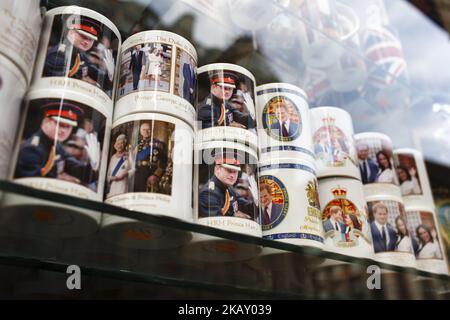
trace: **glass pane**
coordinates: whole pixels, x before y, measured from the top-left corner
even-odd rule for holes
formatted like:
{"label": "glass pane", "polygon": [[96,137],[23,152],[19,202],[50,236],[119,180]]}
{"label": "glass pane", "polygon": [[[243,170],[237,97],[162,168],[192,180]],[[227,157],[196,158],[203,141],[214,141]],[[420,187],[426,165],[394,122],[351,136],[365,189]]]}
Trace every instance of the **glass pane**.
{"label": "glass pane", "polygon": [[[175,1],[129,0],[125,1],[89,0],[70,1],[51,0],[48,8],[75,4],[92,9],[108,17],[118,27],[123,40],[140,31],[157,29],[171,31],[184,37],[193,44],[198,54],[198,66],[214,63],[233,63],[248,69],[255,77],[256,83],[283,82],[298,86],[307,93],[309,107],[337,106],[351,113],[355,132],[375,131],[387,134],[392,140],[394,148],[412,147],[422,151],[425,159],[444,240],[449,251],[450,187],[448,180],[450,144],[448,139],[450,103],[448,92],[448,76],[441,66],[448,65],[449,53],[448,36],[405,1],[355,0],[313,0],[215,1],[189,0]],[[86,296],[68,296],[76,298],[92,296],[117,297],[141,297],[148,293],[161,297],[210,297],[213,291],[220,297],[245,297],[249,296],[307,298],[448,298],[449,277],[378,263],[369,259],[360,259],[328,252],[192,224],[167,217],[126,210],[107,204],[32,189],[19,185],[1,182],[2,198],[0,221],[0,258],[6,271],[1,273],[5,280],[0,282],[4,293],[20,297],[35,297],[31,283],[42,281],[49,285],[45,297],[68,294],[63,287],[54,288],[51,282],[65,284],[65,266],[76,263],[88,272],[92,285]],[[382,290],[368,290],[369,265],[379,265],[382,269]],[[88,111],[90,106],[83,106],[88,117],[103,120]],[[130,137],[139,130],[137,125],[130,126]],[[35,129],[32,120],[24,139]],[[132,290],[128,284],[132,283],[141,282]],[[205,183],[209,178],[206,173],[200,182]],[[36,110],[51,100],[35,106]],[[23,284],[15,287],[13,279]],[[409,225],[416,227],[419,222],[415,221]],[[10,265],[23,266],[13,270]]]}

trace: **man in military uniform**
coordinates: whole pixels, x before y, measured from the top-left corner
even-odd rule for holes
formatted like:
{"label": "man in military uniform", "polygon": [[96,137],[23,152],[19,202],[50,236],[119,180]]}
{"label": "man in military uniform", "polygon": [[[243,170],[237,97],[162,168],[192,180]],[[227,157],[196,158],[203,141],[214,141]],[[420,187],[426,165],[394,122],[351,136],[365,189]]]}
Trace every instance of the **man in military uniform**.
{"label": "man in military uniform", "polygon": [[199,193],[199,217],[219,217],[223,216],[238,217],[248,219],[253,219],[255,208],[255,204],[239,196],[233,186],[237,181],[239,172],[241,171],[239,160],[228,155],[220,155],[215,157],[214,175],[201,189]]}
{"label": "man in military uniform", "polygon": [[165,144],[161,141],[151,136],[152,129],[149,122],[145,122],[140,125],[140,135],[138,144],[135,150],[135,167],[134,192],[159,192],[159,184],[160,180],[163,176],[167,166],[167,155],[165,151]]}
{"label": "man in military uniform", "polygon": [[42,108],[44,116],[39,130],[22,143],[20,150],[14,178],[33,177],[55,178],[76,183],[88,184],[96,180],[99,166],[100,154],[100,145],[95,135],[91,134],[86,136],[86,144],[85,148],[89,159],[88,163],[83,162],[66,152],[62,144],[65,141],[69,138],[72,132],[73,128],[77,126],[78,117],[83,113],[83,110],[77,106],[66,102],[62,103],[59,101],[46,104]]}
{"label": "man in military uniform", "polygon": [[255,122],[249,114],[242,112],[237,109],[232,107],[228,100],[231,98],[236,87],[236,76],[232,73],[223,72],[210,75],[211,89],[211,93],[199,107],[198,110],[198,118],[202,123],[202,129],[218,126],[228,126],[246,129],[251,129],[255,128]]}
{"label": "man in military uniform", "polygon": [[[96,42],[101,38],[101,29],[99,23],[87,17],[82,17],[78,15],[71,15],[66,21],[66,28],[63,34],[63,38],[62,42],[50,48],[46,58],[43,77],[49,77],[54,76],[67,77],[82,80],[97,86],[107,91],[112,89],[115,63],[112,54],[112,50],[105,49],[101,52],[96,52],[96,50],[91,50]],[[89,55],[98,55],[100,59],[100,64],[95,64],[89,59]]]}

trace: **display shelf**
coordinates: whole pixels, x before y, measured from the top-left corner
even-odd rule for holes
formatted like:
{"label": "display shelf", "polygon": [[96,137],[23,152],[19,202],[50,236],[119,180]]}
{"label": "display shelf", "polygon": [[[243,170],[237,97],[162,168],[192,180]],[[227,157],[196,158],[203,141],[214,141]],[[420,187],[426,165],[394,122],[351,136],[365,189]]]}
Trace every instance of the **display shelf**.
{"label": "display shelf", "polygon": [[[128,283],[128,285],[133,285],[133,283],[149,284],[162,287],[174,287],[180,289],[186,289],[195,290],[203,292],[218,292],[225,295],[248,296],[255,298],[290,299],[309,298],[314,298],[310,291],[301,293],[278,290],[260,290],[244,286],[220,284],[204,281],[193,281],[189,279],[175,275],[171,277],[167,275],[163,276],[155,274],[132,272],[125,270],[108,269],[106,268],[81,266],[81,274],[83,278],[83,282],[87,282],[83,277],[100,278],[108,280],[119,280]],[[61,273],[66,274],[67,269],[72,263],[57,262],[48,260],[42,260],[37,258],[17,257],[8,256],[0,254],[0,265],[36,270],[41,270],[51,274],[56,279],[61,276]],[[67,288],[63,288],[67,277],[63,275],[60,281],[60,289],[61,298]],[[44,287],[43,289],[51,283],[52,276],[41,283]],[[14,278],[15,285],[25,280]],[[141,296],[137,298],[153,298],[150,296]],[[16,272],[9,271],[9,275]],[[3,298],[7,296],[2,295]]]}
{"label": "display shelf", "polygon": [[[121,246],[119,242],[104,241],[100,227],[95,233],[81,237],[65,237],[58,234],[52,234],[46,229],[40,230],[41,223],[33,224],[33,229],[8,226],[9,222],[8,205],[3,204],[0,217],[0,264],[57,272],[65,272],[68,265],[76,264],[81,267],[83,274],[115,279],[128,282],[140,282],[163,286],[219,291],[229,295],[240,294],[251,296],[278,298],[372,298],[383,293],[366,289],[367,265],[377,265],[390,277],[395,274],[395,281],[388,281],[389,285],[402,288],[407,284],[426,281],[432,282],[436,288],[432,292],[436,295],[450,286],[450,277],[382,263],[369,259],[361,259],[294,245],[244,235],[181,221],[168,217],[151,215],[93,201],[76,198],[68,195],[39,190],[7,181],[0,181],[0,188],[3,192],[3,199],[13,196],[25,196],[23,204],[32,203],[37,199],[49,201],[54,207],[55,216],[64,205],[76,206],[73,211],[87,209],[102,213],[134,219],[168,232],[175,230],[189,232],[196,236],[202,234],[232,240],[236,243],[264,247],[264,250],[274,249],[283,250],[284,255],[264,257],[257,255],[252,258],[233,262],[206,262],[189,258],[189,243],[177,248],[158,250],[135,249]],[[421,292],[416,289],[399,294],[403,297]],[[335,261],[327,268],[320,264],[326,261]],[[14,214],[22,215],[18,210]],[[333,284],[333,290],[327,286]]]}

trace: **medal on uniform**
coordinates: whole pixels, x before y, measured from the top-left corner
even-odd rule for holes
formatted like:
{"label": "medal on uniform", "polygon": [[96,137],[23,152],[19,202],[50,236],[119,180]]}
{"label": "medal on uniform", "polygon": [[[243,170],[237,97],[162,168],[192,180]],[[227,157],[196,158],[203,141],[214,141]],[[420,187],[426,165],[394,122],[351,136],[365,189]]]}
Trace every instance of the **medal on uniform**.
{"label": "medal on uniform", "polygon": [[[238,202],[236,201],[235,200],[232,204],[233,208],[233,212],[236,213],[238,210]],[[234,200],[232,196],[230,200],[231,201],[233,201]]]}

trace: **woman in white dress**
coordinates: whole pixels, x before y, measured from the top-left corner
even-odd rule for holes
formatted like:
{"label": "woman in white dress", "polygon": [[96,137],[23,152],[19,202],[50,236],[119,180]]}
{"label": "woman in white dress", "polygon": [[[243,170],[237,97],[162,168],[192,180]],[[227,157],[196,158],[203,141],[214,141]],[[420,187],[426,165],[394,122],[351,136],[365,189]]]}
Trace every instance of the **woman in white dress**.
{"label": "woman in white dress", "polygon": [[345,145],[344,146],[342,141],[341,143],[338,139],[334,138],[331,142],[333,151],[333,159],[334,163],[345,163],[345,162],[348,157],[347,149]]}
{"label": "woman in white dress", "polygon": [[149,84],[151,87],[151,80],[155,81],[156,85],[156,89],[160,87],[160,78],[162,74],[162,70],[164,61],[162,55],[162,48],[158,47],[154,47],[154,48],[146,52],[147,59],[148,63],[147,76],[149,76]]}
{"label": "woman in white dress", "polygon": [[394,173],[392,169],[392,165],[390,161],[389,162],[389,157],[384,151],[380,151],[376,154],[377,164],[378,162],[379,171],[376,178],[376,182],[383,183],[390,183],[395,184],[395,180]]}
{"label": "woman in white dress", "polygon": [[109,185],[109,191],[106,197],[109,197],[122,194],[128,192],[128,180],[129,172],[132,168],[129,158],[128,154],[125,150],[126,148],[127,138],[125,134],[120,134],[116,139],[114,145],[115,152],[112,156],[109,163],[107,177],[107,182]]}
{"label": "woman in white dress", "polygon": [[412,241],[404,219],[400,216],[398,216],[395,221],[395,223],[397,231],[397,239],[395,247],[395,251],[402,252],[407,252],[414,253]]}
{"label": "woman in white dress", "polygon": [[422,194],[422,191],[418,181],[408,170],[405,166],[398,166],[397,169],[397,175],[399,179],[402,193],[403,196],[408,195],[418,194]]}
{"label": "woman in white dress", "polygon": [[442,259],[442,254],[437,240],[433,238],[430,230],[426,225],[420,224],[416,229],[416,233],[419,240],[420,244],[419,248],[417,252],[417,259]]}

